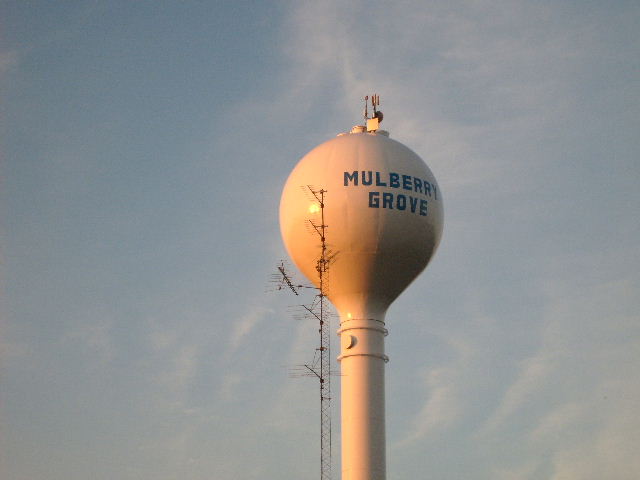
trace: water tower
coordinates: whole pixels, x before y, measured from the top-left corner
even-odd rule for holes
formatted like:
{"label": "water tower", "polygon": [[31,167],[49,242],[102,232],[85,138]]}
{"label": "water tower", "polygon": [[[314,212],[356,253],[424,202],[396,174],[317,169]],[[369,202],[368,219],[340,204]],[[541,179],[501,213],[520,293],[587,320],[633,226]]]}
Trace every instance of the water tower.
{"label": "water tower", "polygon": [[280,206],[280,226],[286,249],[297,266],[312,282],[317,283],[317,268],[320,246],[317,236],[309,232],[309,221],[320,213],[315,202],[309,199],[307,185],[327,191],[323,210],[327,244],[335,255],[330,270],[327,296],[339,313],[341,389],[342,480],[384,480],[386,476],[385,412],[384,366],[388,359],[384,347],[384,339],[388,332],[385,325],[385,315],[389,306],[428,264],[439,244],[443,226],[442,196],[434,176],[421,158],[407,147],[389,137],[389,133],[378,128],[383,115],[376,108],[377,96],[373,96],[374,115],[362,125],[319,145],[302,158],[290,174],[283,191]]}

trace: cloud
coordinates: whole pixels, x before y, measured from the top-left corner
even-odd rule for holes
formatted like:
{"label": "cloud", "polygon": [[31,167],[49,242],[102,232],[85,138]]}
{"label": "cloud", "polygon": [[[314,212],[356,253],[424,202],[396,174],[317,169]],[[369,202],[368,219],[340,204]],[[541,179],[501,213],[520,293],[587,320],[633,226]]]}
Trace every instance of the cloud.
{"label": "cloud", "polygon": [[222,402],[230,402],[234,399],[234,394],[237,388],[242,382],[243,378],[240,374],[233,372],[227,372],[223,377],[219,389],[219,396]]}
{"label": "cloud", "polygon": [[[598,389],[598,396],[593,396],[589,404],[589,409],[578,412],[570,410],[567,416],[560,416],[559,420],[562,427],[557,427],[553,436],[547,429],[545,441],[554,445],[553,466],[553,474],[549,477],[555,480],[565,479],[574,480],[596,480],[602,478],[613,478],[623,480],[637,479],[640,474],[640,462],[636,447],[640,441],[640,421],[637,414],[637,400],[640,396],[640,384],[630,376],[624,380],[618,379],[607,383],[603,390]],[[568,432],[571,440],[558,444],[558,437],[566,438]],[[567,419],[573,420],[568,424]],[[536,434],[540,435],[539,429]]]}
{"label": "cloud", "polygon": [[274,311],[270,308],[259,306],[252,307],[252,308],[235,322],[229,341],[228,355],[233,355],[243,342],[251,333],[258,324],[260,322],[265,318],[267,314]]}
{"label": "cloud", "polygon": [[199,365],[200,348],[196,345],[192,344],[181,344],[174,348],[162,350],[163,361],[154,367],[152,371],[154,383],[162,390],[162,396],[156,397],[156,400],[161,401],[167,406],[173,406],[179,408],[181,411],[189,408],[189,390],[195,378]]}
{"label": "cloud", "polygon": [[585,416],[589,414],[589,405],[586,403],[582,403],[575,401],[570,401],[552,409],[541,418],[530,435],[532,441],[538,443],[545,443],[557,438],[574,426],[581,423],[585,420]]}
{"label": "cloud", "polygon": [[554,365],[554,359],[548,355],[547,351],[544,351],[524,361],[520,369],[520,373],[514,383],[509,387],[504,395],[502,400],[498,407],[483,427],[484,431],[492,431],[504,425],[517,410],[530,400],[534,395],[544,384]]}
{"label": "cloud", "polygon": [[207,345],[208,336],[197,334],[201,330],[194,324],[187,326],[190,322],[186,317],[180,329],[174,324],[165,325],[155,320],[148,320],[149,330],[147,336],[148,345],[150,349],[146,357],[148,361],[141,367],[149,373],[152,382],[149,386],[154,392],[154,402],[159,411],[186,412],[191,408],[190,388],[195,380],[199,370],[201,356]]}
{"label": "cloud", "polygon": [[[473,436],[482,445],[499,445],[502,438],[518,438],[521,446],[518,452],[522,457],[516,462],[494,453],[496,471],[508,472],[512,469],[533,472],[522,478],[540,478],[541,472],[546,472],[545,478],[573,480],[612,478],[629,480],[640,476],[640,462],[630,446],[639,442],[640,420],[633,399],[640,398],[640,382],[634,372],[640,369],[639,319],[635,310],[635,296],[638,286],[635,274],[626,274],[624,268],[613,271],[591,269],[606,257],[604,264],[611,265],[627,257],[627,252],[623,249],[617,252],[605,252],[583,258],[577,253],[550,261],[546,272],[544,324],[540,345],[536,351],[521,362],[517,374],[505,390],[495,409]],[[588,274],[579,273],[584,267],[592,271]],[[531,471],[533,458],[535,467]]]}
{"label": "cloud", "polygon": [[455,368],[440,368],[429,371],[427,377],[428,399],[412,423],[413,427],[407,436],[391,448],[402,448],[408,444],[422,440],[429,436],[435,437],[439,429],[447,428],[457,419],[462,409],[455,384],[456,372]]}
{"label": "cloud", "polygon": [[459,337],[450,337],[447,342],[454,352],[454,359],[446,365],[428,369],[424,375],[427,394],[426,400],[417,414],[410,423],[412,427],[405,437],[393,443],[390,448],[394,450],[402,449],[410,445],[430,438],[434,439],[438,437],[438,433],[451,428],[462,420],[466,404],[465,396],[466,380],[475,350],[471,344]]}

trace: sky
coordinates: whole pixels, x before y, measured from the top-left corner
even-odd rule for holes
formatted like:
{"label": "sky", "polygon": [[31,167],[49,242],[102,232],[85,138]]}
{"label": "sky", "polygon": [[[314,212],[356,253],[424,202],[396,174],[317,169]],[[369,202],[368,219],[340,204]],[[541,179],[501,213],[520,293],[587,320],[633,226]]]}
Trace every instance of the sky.
{"label": "sky", "polygon": [[[387,410],[388,480],[420,478],[492,480],[634,480],[640,477],[640,201],[640,4],[633,2],[483,0],[368,2],[7,1],[0,4],[0,478],[8,480],[172,480],[314,479],[319,477],[318,388],[312,378],[290,378],[290,369],[313,358],[318,326],[295,316],[300,299],[274,289],[269,279],[286,255],[278,230],[278,198],[289,172],[306,151],[361,122],[364,94],[379,93],[386,131],[423,157],[436,177],[444,198],[445,228],[438,252],[426,271],[395,301],[387,315]],[[333,377],[333,472],[340,478],[339,380]]]}

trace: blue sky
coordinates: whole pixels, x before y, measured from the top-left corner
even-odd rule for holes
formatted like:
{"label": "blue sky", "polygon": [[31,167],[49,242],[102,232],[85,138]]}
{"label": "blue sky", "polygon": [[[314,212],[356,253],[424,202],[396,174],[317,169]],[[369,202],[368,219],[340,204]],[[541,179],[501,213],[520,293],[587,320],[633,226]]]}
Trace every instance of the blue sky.
{"label": "blue sky", "polygon": [[[4,2],[0,9],[2,303],[0,330],[0,473],[3,479],[310,479],[318,477],[317,385],[310,379],[289,379],[287,368],[310,360],[316,344],[316,325],[294,319],[288,306],[297,300],[269,289],[269,277],[284,255],[277,222],[279,196],[289,171],[308,150],[359,122],[364,94],[380,93],[385,129],[422,156],[436,175],[445,199],[445,230],[440,249],[426,272],[397,300],[388,313],[387,378],[388,478],[493,479],[631,480],[640,477],[638,400],[640,396],[640,214],[638,120],[640,116],[640,9],[636,2],[479,1],[444,2]],[[338,381],[334,381],[334,438],[339,439]],[[339,478],[339,443],[334,444],[334,478]]]}

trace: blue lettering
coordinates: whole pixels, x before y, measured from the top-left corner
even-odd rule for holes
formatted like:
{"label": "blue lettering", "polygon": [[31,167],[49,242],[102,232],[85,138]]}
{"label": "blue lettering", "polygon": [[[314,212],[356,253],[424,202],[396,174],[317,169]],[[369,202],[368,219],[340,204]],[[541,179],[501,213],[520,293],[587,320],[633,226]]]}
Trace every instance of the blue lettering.
{"label": "blue lettering", "polygon": [[[369,186],[374,184],[374,172],[375,174],[375,186],[394,188],[414,191],[437,200],[438,196],[437,186],[429,181],[408,175],[400,174],[393,172],[388,173],[389,177],[388,184],[383,180],[384,172],[360,170],[362,171],[344,172],[344,186],[357,185]],[[395,209],[401,211],[410,211],[421,216],[428,216],[428,200],[410,195],[379,191],[369,191],[368,196],[368,208],[378,208]]]}
{"label": "blue lettering", "polygon": [[371,191],[370,193],[369,191],[369,207],[372,208],[379,208],[379,198],[380,192],[375,191]]}
{"label": "blue lettering", "polygon": [[422,216],[426,216],[427,214],[427,201],[423,199],[421,200],[420,201],[420,215]]}
{"label": "blue lettering", "polygon": [[415,213],[416,211],[418,200],[417,198],[410,196],[409,198],[410,204],[410,208],[412,213]]}
{"label": "blue lettering", "polygon": [[400,185],[399,180],[399,174],[391,172],[389,174],[390,181],[390,185],[388,186],[395,188],[399,188]]}
{"label": "blue lettering", "polygon": [[349,180],[351,180],[354,184],[356,187],[358,184],[358,173],[359,172],[355,171],[351,174],[347,173],[349,172],[344,172],[344,186],[348,186]]}

